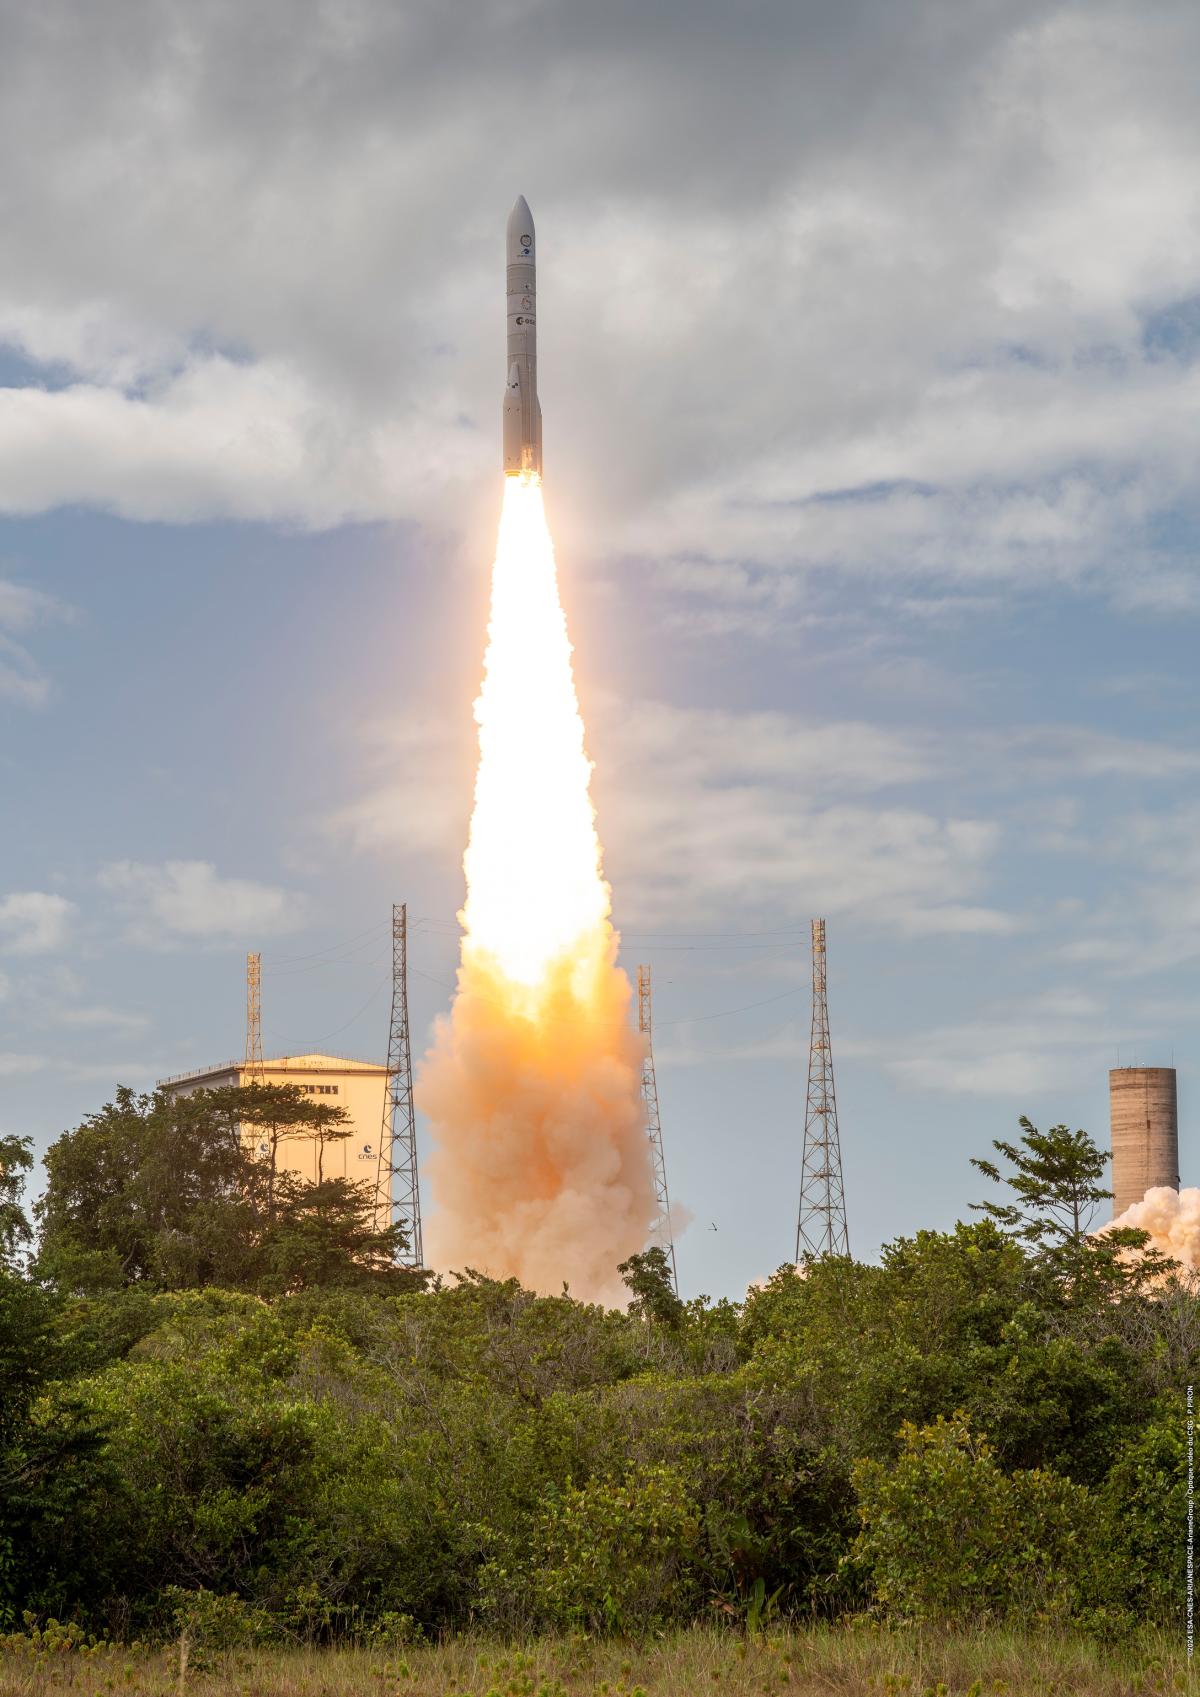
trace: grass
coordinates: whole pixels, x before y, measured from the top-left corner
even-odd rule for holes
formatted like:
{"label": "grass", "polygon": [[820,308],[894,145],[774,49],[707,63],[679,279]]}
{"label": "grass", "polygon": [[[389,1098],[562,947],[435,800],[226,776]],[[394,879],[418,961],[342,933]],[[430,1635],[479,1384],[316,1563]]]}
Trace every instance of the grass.
{"label": "grass", "polygon": [[1072,1636],[1034,1636],[998,1631],[971,1633],[901,1632],[856,1625],[750,1639],[700,1628],[640,1644],[579,1640],[544,1641],[514,1649],[472,1638],[398,1650],[279,1649],[189,1652],[181,1675],[179,1646],[144,1652],[113,1646],[94,1651],[16,1649],[0,1657],[0,1692],[6,1697],[40,1697],[67,1691],[79,1697],[125,1692],[140,1697],[418,1697],[690,1697],[701,1691],[729,1697],[847,1697],[870,1693],[944,1697],[1067,1697],[1111,1697],[1195,1690],[1181,1641],[1151,1631],[1118,1645]]}

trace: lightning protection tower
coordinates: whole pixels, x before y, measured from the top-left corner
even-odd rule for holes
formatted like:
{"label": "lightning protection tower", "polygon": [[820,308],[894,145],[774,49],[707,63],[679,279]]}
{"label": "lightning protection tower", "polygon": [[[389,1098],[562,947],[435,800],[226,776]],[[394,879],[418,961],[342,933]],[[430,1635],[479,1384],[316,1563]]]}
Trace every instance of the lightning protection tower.
{"label": "lightning protection tower", "polygon": [[811,921],[812,941],[812,1018],[800,1198],[795,1259],[824,1254],[850,1255],[826,991],[826,948],[824,919]]}
{"label": "lightning protection tower", "polygon": [[637,971],[639,1030],[645,1041],[642,1076],[642,1093],[646,1111],[648,1139],[650,1143],[657,1208],[657,1215],[651,1231],[651,1243],[665,1250],[669,1261],[673,1286],[678,1296],[678,1280],[671,1222],[669,1198],[652,1045],[652,990],[651,969],[649,965],[639,965]]}
{"label": "lightning protection tower", "polygon": [[423,1268],[423,1241],[415,1130],[412,1065],[407,990],[407,904],[393,904],[392,933],[393,972],[386,1089],[377,1174],[377,1191],[385,1212],[405,1225],[409,1241],[403,1265],[416,1269]]}
{"label": "lightning protection tower", "polygon": [[264,1081],[264,1067],[261,1024],[261,954],[257,952],[247,953],[246,974],[246,1020],[245,1073],[247,1083],[261,1085]]}

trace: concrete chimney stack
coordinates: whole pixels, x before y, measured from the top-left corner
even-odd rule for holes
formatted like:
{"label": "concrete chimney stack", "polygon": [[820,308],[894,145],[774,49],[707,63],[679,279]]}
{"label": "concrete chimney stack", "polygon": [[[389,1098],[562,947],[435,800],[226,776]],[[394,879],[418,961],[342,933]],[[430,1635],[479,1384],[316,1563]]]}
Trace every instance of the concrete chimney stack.
{"label": "concrete chimney stack", "polygon": [[1125,1067],[1110,1070],[1110,1097],[1113,1207],[1115,1218],[1143,1198],[1148,1189],[1164,1186],[1177,1190],[1180,1185],[1176,1070],[1163,1067]]}

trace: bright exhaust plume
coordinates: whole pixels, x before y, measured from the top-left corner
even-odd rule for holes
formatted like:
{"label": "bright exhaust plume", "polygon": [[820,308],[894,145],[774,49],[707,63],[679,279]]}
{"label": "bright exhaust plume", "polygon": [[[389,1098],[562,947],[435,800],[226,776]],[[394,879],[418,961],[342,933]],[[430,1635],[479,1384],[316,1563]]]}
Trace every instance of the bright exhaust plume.
{"label": "bright exhaust plume", "polygon": [[551,542],[538,479],[507,477],[495,562],[484,679],[475,707],[480,759],[465,869],[467,888],[456,999],[422,1066],[417,1099],[432,1123],[436,1146],[428,1170],[437,1210],[426,1226],[427,1258],[438,1270],[472,1268],[552,1294],[566,1282],[584,1300],[615,1301],[623,1294],[616,1263],[646,1246],[656,1207],[640,1084],[642,1041],[630,1026],[630,983],[615,963],[616,945],[589,788],[590,774]]}

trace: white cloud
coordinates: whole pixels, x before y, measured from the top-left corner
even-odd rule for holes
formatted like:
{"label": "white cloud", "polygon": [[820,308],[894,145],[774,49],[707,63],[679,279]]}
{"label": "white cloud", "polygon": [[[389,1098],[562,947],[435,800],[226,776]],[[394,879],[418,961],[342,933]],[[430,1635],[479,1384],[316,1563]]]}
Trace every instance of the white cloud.
{"label": "white cloud", "polygon": [[840,1054],[874,1062],[909,1091],[1009,1099],[1016,1114],[1032,1106],[1032,1098],[1058,1092],[1066,1100],[1101,1075],[1115,1053],[1122,1034],[1106,1004],[1092,992],[1068,985],[1053,987],[1020,1005],[998,1005],[971,1019],[881,1039],[859,1038],[842,1039]]}
{"label": "white cloud", "polygon": [[[939,759],[928,737],[856,722],[820,724],[779,712],[748,713],[604,699],[589,713],[589,749],[597,765],[593,784],[608,875],[615,886],[622,926],[710,924],[712,913],[735,907],[745,920],[759,912],[784,921],[816,912],[865,914],[891,930],[991,934],[1012,930],[1012,918],[976,900],[999,839],[995,822],[899,804],[870,806],[861,798],[936,774]],[[326,833],[363,851],[462,854],[475,764],[469,729],[405,722],[378,727],[371,736],[370,783],[364,794],[321,824]]]}
{"label": "white cloud", "polygon": [[711,924],[712,914],[731,910],[783,923],[815,913],[860,915],[893,930],[1004,930],[1011,924],[1007,917],[974,902],[999,839],[996,825],[988,820],[948,816],[896,801],[870,805],[862,798],[931,776],[939,763],[925,736],[854,723],[817,725],[783,713],[745,714],[644,702],[606,705],[589,737],[597,765],[594,785],[608,870],[618,894],[623,925]]}
{"label": "white cloud", "polygon": [[68,611],[58,599],[34,587],[0,579],[0,626],[10,631],[24,631],[51,620],[67,616]]}
{"label": "white cloud", "polygon": [[0,1054],[0,1077],[15,1077],[26,1076],[45,1069],[48,1064],[47,1058],[40,1055],[3,1050]]}
{"label": "white cloud", "polygon": [[0,697],[28,707],[39,707],[45,704],[50,694],[50,682],[32,655],[20,645],[13,642],[0,633]]}
{"label": "white cloud", "polygon": [[40,366],[47,386],[0,391],[0,506],[19,512],[79,500],[143,518],[234,516],[323,526],[346,518],[402,517],[449,529],[495,460],[498,247],[513,163],[492,148],[516,84],[537,89],[545,399],[557,488],[591,546],[646,552],[729,626],[741,606],[760,630],[795,593],[769,581],[816,565],[937,578],[1096,581],[1128,601],[1171,607],[1194,601],[1191,562],[1159,558],[1156,517],[1189,492],[1200,432],[1195,348],[1145,331],[1200,290],[1200,118],[1182,72],[1200,52],[1200,20],[1183,0],[1157,6],[963,3],[950,33],[932,0],[901,12],[883,0],[708,16],[701,39],[682,6],[658,15],[617,0],[604,35],[579,0],[537,0],[530,31],[478,0],[457,20],[365,0],[346,15],[263,0],[252,40],[228,7],[145,19],[134,0],[111,0],[103,34],[14,29],[6,43],[0,137],[9,166],[9,236],[0,337]]}
{"label": "white cloud", "polygon": [[1080,917],[1074,936],[1060,946],[1061,959],[1107,969],[1113,975],[1139,976],[1172,969],[1200,958],[1200,805],[1191,803],[1160,813],[1133,807],[1105,826],[1089,847],[1105,872],[1105,893],[1102,900]]}
{"label": "white cloud", "polygon": [[239,362],[211,355],[191,358],[145,393],[81,382],[53,392],[35,388],[0,389],[0,510],[28,514],[76,501],[136,519],[195,520],[225,517],[331,526],[350,519],[411,513],[417,492],[446,501],[453,493],[455,461],[462,461],[464,430],[438,411],[366,425],[292,366],[276,361]]}
{"label": "white cloud", "polygon": [[84,1061],[64,1058],[59,1054],[49,1054],[11,1052],[0,1052],[0,1077],[28,1077],[52,1070],[57,1078],[83,1082],[102,1081],[111,1089],[118,1083],[127,1083],[146,1089],[161,1069],[161,1063],[138,1060],[94,1060]]}
{"label": "white cloud", "polygon": [[195,860],[173,860],[155,865],[124,860],[108,864],[99,875],[100,887],[115,898],[128,919],[134,940],[153,945],[184,938],[252,940],[297,929],[305,919],[304,898],[281,888],[241,879],[220,877],[213,863]]}
{"label": "white cloud", "polygon": [[11,893],[0,899],[0,952],[16,955],[29,955],[53,951],[65,945],[69,924],[75,912],[74,904],[59,895],[43,892],[28,891]]}
{"label": "white cloud", "polygon": [[50,682],[29,649],[15,638],[14,632],[24,633],[38,626],[72,618],[73,610],[54,597],[36,588],[0,578],[0,697],[29,707],[43,706],[50,696]]}
{"label": "white cloud", "polygon": [[334,842],[358,852],[392,851],[400,845],[409,853],[446,853],[460,858],[465,845],[474,774],[474,738],[469,719],[464,715],[457,735],[442,717],[413,716],[356,724],[355,749],[366,780],[362,793],[320,821],[320,830]]}
{"label": "white cloud", "polygon": [[1019,728],[982,741],[1004,757],[1009,778],[1024,785],[1032,780],[1056,781],[1067,775],[1083,780],[1125,777],[1151,782],[1182,778],[1200,772],[1200,753],[1193,748],[1117,735],[1088,727],[1049,724]]}
{"label": "white cloud", "polygon": [[[655,1064],[664,1072],[697,1066],[753,1064],[779,1060],[804,1063],[809,1053],[810,1025],[806,1016],[768,1031],[765,1035],[739,1040],[724,1035],[722,1020],[686,1019],[655,1021],[655,1030],[671,1028],[664,1041],[655,1040]],[[806,985],[798,995],[808,996]]]}
{"label": "white cloud", "polygon": [[131,1034],[145,1030],[149,1023],[146,1016],[127,1012],[102,1005],[60,1008],[54,1014],[54,1024],[89,1029],[101,1029],[125,1032]]}

